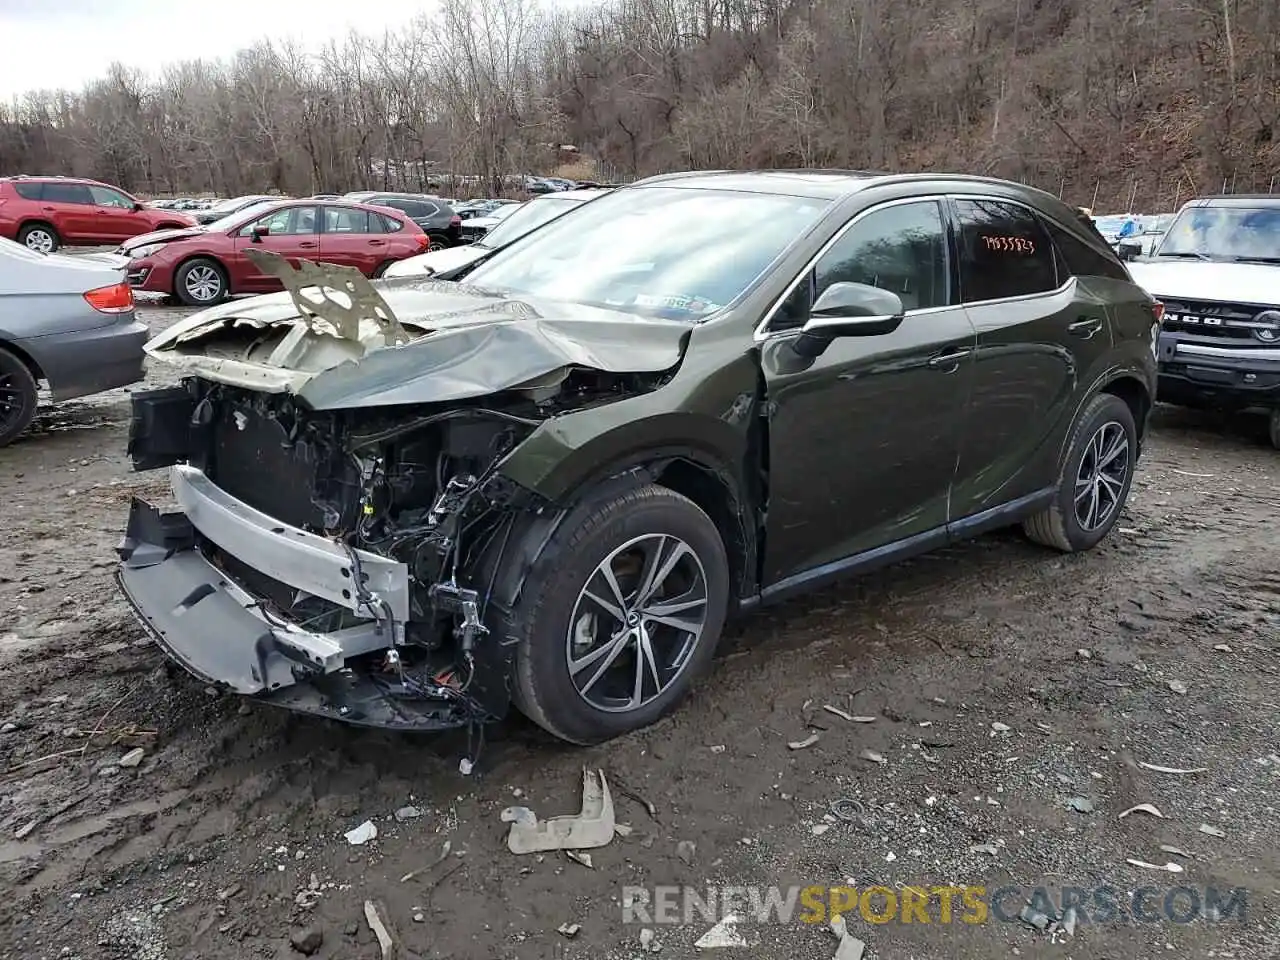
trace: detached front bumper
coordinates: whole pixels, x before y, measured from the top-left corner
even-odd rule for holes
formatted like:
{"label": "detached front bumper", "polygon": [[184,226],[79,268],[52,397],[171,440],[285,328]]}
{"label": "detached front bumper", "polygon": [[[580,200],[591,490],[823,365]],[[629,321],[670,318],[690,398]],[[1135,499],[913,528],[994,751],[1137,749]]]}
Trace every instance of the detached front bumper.
{"label": "detached front bumper", "polygon": [[1229,347],[1205,344],[1182,338],[1173,333],[1161,332],[1159,339],[1158,355],[1159,365],[1158,400],[1177,404],[1200,404],[1239,409],[1257,407],[1269,409],[1280,406],[1280,344],[1274,347]]}
{"label": "detached front bumper", "polygon": [[[441,729],[463,725],[468,717],[457,702],[404,689],[397,676],[382,673],[352,659],[386,650],[402,640],[409,609],[409,582],[407,566],[367,552],[352,550],[298,528],[286,526],[224,492],[195,467],[178,464],[170,469],[173,492],[183,511],[164,514],[146,501],[133,499],[126,535],[118,550],[122,560],[116,580],[143,624],[169,656],[202,681],[288,708],[354,723],[405,729]],[[357,625],[329,633],[312,632],[274,612],[270,601],[253,594],[207,558],[204,544],[212,544],[252,568],[300,592],[341,606],[355,616]]]}

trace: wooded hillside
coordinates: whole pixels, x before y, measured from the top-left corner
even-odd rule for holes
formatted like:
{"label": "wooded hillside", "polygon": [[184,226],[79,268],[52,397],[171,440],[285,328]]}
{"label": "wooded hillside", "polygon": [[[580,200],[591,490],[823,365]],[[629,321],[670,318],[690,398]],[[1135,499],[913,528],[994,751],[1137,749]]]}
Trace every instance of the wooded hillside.
{"label": "wooded hillside", "polygon": [[397,185],[397,161],[413,161],[410,182],[433,170],[493,177],[503,173],[552,172],[557,144],[573,144],[600,164],[602,176],[623,178],[692,167],[828,166],[977,172],[1024,180],[1099,209],[1168,209],[1194,193],[1280,189],[1280,2],[1267,0],[614,0],[573,12],[535,7],[527,0],[446,0],[439,15],[382,38],[355,36],[314,56],[287,45],[263,44],[224,62],[189,62],[153,77],[120,66],[82,92],[37,92],[0,111],[0,172],[87,174],[139,191],[236,193],[276,188],[293,194]]}

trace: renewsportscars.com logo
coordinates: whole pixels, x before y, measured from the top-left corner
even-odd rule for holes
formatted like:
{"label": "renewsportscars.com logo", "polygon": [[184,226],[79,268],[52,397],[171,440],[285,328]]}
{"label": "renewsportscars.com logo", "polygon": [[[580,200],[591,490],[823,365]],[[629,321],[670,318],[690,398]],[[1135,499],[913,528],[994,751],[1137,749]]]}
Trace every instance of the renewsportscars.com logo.
{"label": "renewsportscars.com logo", "polygon": [[1075,924],[1224,922],[1246,920],[1248,896],[1246,888],[1221,889],[1213,886],[1142,887],[1132,890],[1108,886],[938,886],[719,886],[695,887],[674,885],[649,887],[623,886],[623,922],[649,925],[711,923],[733,917],[765,924],[823,924],[836,916],[857,917],[870,924],[979,924],[1025,920],[1024,913],[1049,918],[1071,915]]}

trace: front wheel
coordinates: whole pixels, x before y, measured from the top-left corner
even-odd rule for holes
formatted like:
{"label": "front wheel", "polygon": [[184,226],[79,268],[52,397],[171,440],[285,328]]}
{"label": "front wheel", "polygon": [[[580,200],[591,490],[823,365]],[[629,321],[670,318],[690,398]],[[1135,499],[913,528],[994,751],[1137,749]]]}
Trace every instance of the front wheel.
{"label": "front wheel", "polygon": [[675,708],[710,665],[724,623],[730,582],[726,550],[716,526],[696,504],[672,490],[654,485],[588,499],[568,516],[551,539],[527,579],[509,622],[517,639],[515,700],[524,713],[557,737],[578,744],[597,743],[651,724]]}
{"label": "front wheel", "polygon": [[176,272],[174,293],[185,305],[201,307],[214,305],[224,299],[228,293],[228,284],[226,274],[218,263],[206,258],[197,258],[182,264]]}
{"label": "front wheel", "polygon": [[1031,540],[1067,552],[1078,552],[1092,548],[1111,530],[1118,520],[1130,490],[1138,453],[1137,430],[1131,410],[1118,396],[1103,393],[1093,397],[1079,418],[1061,474],[1055,498],[1048,508],[1024,522],[1024,530]]}

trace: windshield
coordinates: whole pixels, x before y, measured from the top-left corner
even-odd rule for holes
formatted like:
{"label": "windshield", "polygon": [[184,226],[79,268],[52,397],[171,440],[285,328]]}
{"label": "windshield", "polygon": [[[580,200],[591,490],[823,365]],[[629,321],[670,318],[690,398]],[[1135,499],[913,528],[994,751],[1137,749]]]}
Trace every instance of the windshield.
{"label": "windshield", "polygon": [[230,213],[245,205],[252,198],[249,196],[241,196],[224,200],[212,206],[211,211],[223,213]]}
{"label": "windshield", "polygon": [[279,201],[272,199],[264,199],[255,201],[230,214],[224,216],[217,220],[204,225],[202,229],[213,232],[230,229],[247,221],[261,214],[269,207]]}
{"label": "windshield", "polygon": [[563,200],[539,199],[523,204],[496,208],[491,215],[502,220],[476,244],[488,248],[497,248],[511,243],[539,227],[578,207],[585,201],[580,199]]}
{"label": "windshield", "polygon": [[496,255],[463,282],[511,294],[567,301],[650,316],[698,321],[737,299],[758,279],[768,265],[828,209],[828,201],[784,195],[669,187],[618,190],[587,205],[573,216],[556,220],[539,232],[537,242],[521,243]]}
{"label": "windshield", "polygon": [[1169,229],[1157,253],[1159,257],[1237,261],[1280,262],[1280,207],[1260,208],[1234,207],[1194,207],[1182,211]]}

